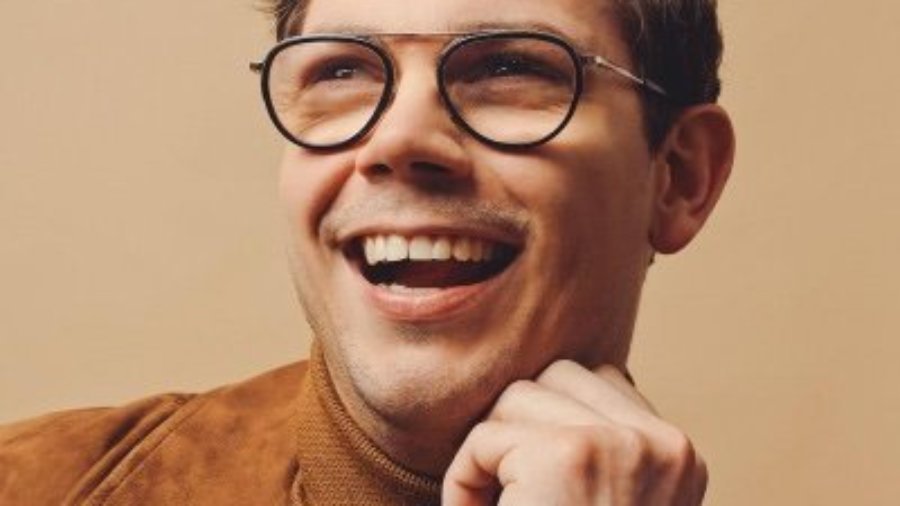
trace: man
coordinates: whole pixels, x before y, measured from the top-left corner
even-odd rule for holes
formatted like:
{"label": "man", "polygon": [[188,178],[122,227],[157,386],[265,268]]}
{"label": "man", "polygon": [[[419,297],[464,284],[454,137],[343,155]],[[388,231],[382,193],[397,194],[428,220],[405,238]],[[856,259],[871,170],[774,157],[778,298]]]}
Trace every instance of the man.
{"label": "man", "polygon": [[266,108],[286,141],[280,187],[291,238],[289,247],[298,294],[316,338],[310,361],[205,394],[156,397],[122,408],[68,412],[14,425],[0,430],[0,504],[195,504],[696,505],[702,502],[708,473],[686,435],[660,418],[632,384],[626,365],[642,283],[656,253],[676,253],[696,235],[718,200],[730,171],[735,141],[727,114],[717,104],[720,42],[713,0],[391,0],[370,5],[350,0],[274,1],[279,43],[259,65]]}

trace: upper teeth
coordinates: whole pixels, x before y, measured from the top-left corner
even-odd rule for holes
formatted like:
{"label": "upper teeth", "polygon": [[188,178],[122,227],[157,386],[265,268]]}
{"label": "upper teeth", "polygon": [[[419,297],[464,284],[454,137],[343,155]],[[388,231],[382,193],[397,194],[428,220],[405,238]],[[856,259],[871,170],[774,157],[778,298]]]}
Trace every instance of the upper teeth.
{"label": "upper teeth", "polygon": [[368,264],[373,265],[383,262],[447,260],[454,259],[458,261],[488,261],[493,258],[495,250],[494,243],[478,239],[461,237],[453,238],[445,236],[438,237],[416,236],[409,238],[394,234],[395,235],[377,235],[365,237],[363,241],[365,257]]}

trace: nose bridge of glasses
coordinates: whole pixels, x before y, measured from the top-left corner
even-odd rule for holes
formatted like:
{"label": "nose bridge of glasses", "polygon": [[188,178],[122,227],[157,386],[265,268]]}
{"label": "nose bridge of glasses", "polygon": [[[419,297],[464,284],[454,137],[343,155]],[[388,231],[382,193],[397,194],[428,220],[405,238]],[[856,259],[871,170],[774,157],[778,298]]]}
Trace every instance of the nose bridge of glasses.
{"label": "nose bridge of glasses", "polygon": [[[399,87],[404,79],[414,75],[416,80],[426,81],[435,81],[436,70],[439,63],[442,48],[445,44],[441,43],[440,39],[414,34],[391,34],[380,38],[379,48],[384,51],[393,68],[395,87]],[[434,87],[438,84],[434,82]]]}
{"label": "nose bridge of glasses", "polygon": [[435,35],[409,34],[387,34],[378,45],[385,53],[392,67],[393,78],[392,89],[388,91],[388,101],[381,113],[380,123],[393,120],[385,116],[397,116],[403,119],[402,126],[420,124],[426,120],[433,124],[433,115],[441,115],[448,124],[452,123],[452,118],[446,109],[440,90],[438,68],[443,49],[449,36],[444,34]]}

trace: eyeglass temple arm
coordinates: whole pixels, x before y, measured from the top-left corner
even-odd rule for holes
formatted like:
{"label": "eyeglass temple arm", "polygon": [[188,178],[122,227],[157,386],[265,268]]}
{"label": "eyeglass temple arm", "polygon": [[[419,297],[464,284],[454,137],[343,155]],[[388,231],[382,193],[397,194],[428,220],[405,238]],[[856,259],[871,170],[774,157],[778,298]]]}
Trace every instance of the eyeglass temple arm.
{"label": "eyeglass temple arm", "polygon": [[652,80],[642,77],[636,75],[630,71],[620,66],[610,62],[601,56],[587,56],[587,61],[601,67],[606,68],[622,76],[663,96],[668,97],[668,92],[661,86]]}
{"label": "eyeglass temple arm", "polygon": [[264,65],[262,62],[250,62],[249,65],[249,69],[250,71],[258,74],[262,72]]}

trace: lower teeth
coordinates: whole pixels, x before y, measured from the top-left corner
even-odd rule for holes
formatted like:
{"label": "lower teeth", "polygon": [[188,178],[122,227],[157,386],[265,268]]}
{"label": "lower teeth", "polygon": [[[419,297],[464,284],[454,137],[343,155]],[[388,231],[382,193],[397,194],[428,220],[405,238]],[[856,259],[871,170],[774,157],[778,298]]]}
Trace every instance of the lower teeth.
{"label": "lower teeth", "polygon": [[378,286],[381,288],[396,294],[413,295],[425,295],[440,292],[441,288],[427,287],[415,288],[397,284],[379,284]]}

